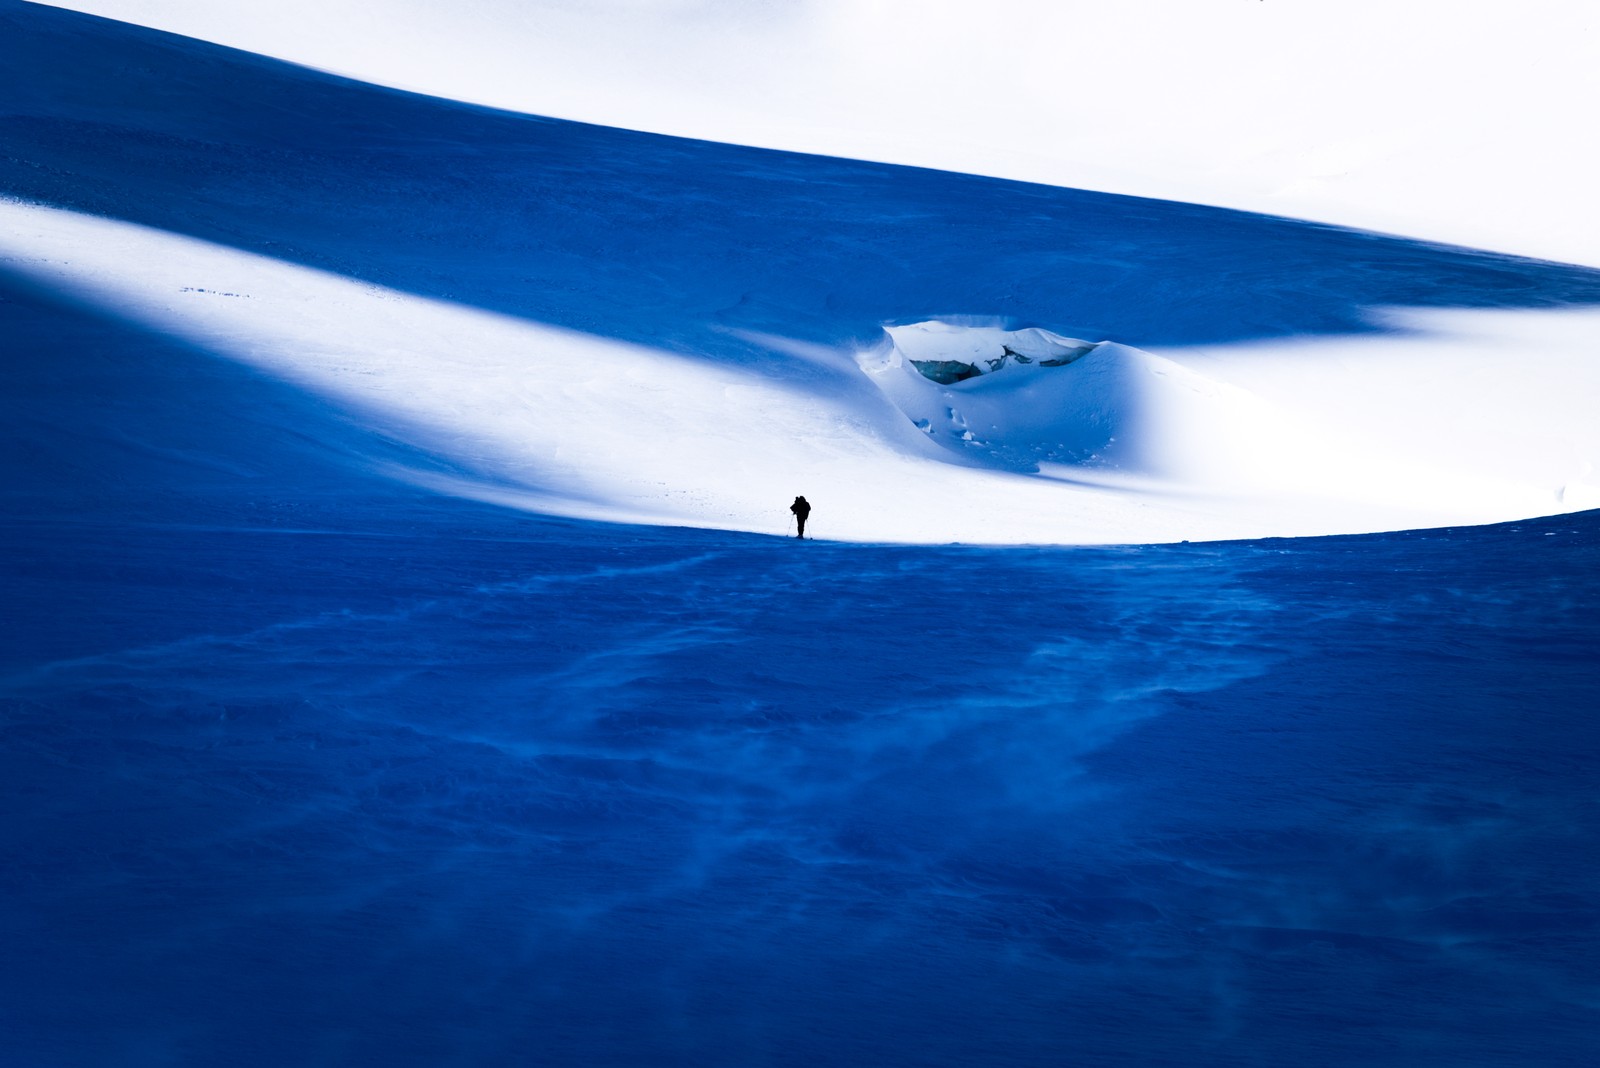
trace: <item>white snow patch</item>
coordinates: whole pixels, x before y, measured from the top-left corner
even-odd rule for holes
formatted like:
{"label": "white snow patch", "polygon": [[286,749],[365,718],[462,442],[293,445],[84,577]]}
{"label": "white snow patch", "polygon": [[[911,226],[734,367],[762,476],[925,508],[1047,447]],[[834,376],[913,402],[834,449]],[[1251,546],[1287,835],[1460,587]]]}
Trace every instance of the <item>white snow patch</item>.
{"label": "white snow patch", "polygon": [[[170,233],[50,208],[0,201],[0,263],[139,323],[291,381],[384,432],[445,457],[470,474],[459,479],[392,471],[443,491],[571,516],[783,533],[792,497],[804,493],[815,507],[808,529],[821,538],[870,541],[1012,543],[1148,542],[1356,532],[1502,520],[1576,510],[1599,502],[1600,314],[1388,311],[1408,332],[1360,338],[1147,352],[1116,343],[950,322],[889,328],[877,349],[859,354],[750,335],[748,342],[834,371],[778,380],[745,366],[659,351],[386,289]],[[909,355],[973,357],[1008,346],[1026,356],[949,386],[930,381],[909,366]]]}
{"label": "white snow patch", "polygon": [[[916,427],[954,454],[954,462],[1033,472],[1045,477],[1209,496],[1217,508],[1253,508],[1220,502],[1236,498],[1279,499],[1287,518],[1308,493],[1354,515],[1376,516],[1390,509],[1508,509],[1503,515],[1577,509],[1593,499],[1591,458],[1600,453],[1600,431],[1588,414],[1600,397],[1600,360],[1582,360],[1572,349],[1594,346],[1595,314],[1446,313],[1386,315],[1406,336],[1174,350],[1166,356],[1107,341],[1076,340],[1038,329],[1014,331],[932,321],[887,329],[892,343],[860,358],[867,374]],[[927,373],[968,367],[975,373],[959,381],[931,382]],[[1477,334],[1439,333],[1440,326],[1484,323]]]}

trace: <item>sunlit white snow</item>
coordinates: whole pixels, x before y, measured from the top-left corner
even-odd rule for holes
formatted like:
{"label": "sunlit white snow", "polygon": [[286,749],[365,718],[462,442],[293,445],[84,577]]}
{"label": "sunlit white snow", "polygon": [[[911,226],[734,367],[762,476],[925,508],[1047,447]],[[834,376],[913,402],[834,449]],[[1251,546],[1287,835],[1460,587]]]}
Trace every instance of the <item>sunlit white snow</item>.
{"label": "sunlit white snow", "polygon": [[[751,335],[749,345],[802,353],[819,371],[810,380],[777,379],[751,366],[704,361],[432,300],[143,227],[12,202],[0,205],[0,255],[7,266],[131,318],[314,391],[369,425],[444,457],[470,478],[393,472],[459,494],[561,514],[782,533],[787,500],[802,492],[816,505],[811,531],[828,539],[922,542],[1149,542],[1348,532],[1501,520],[1591,507],[1600,437],[1590,406],[1600,384],[1592,351],[1600,320],[1594,313],[1438,313],[1412,317],[1414,335],[1377,341],[1291,342],[1150,353],[1112,342],[1090,347],[1042,332],[946,323],[889,328],[875,350],[834,350]],[[904,350],[958,358],[1009,341],[1029,355],[1079,353],[1073,360],[1017,365],[947,386],[910,368]]]}

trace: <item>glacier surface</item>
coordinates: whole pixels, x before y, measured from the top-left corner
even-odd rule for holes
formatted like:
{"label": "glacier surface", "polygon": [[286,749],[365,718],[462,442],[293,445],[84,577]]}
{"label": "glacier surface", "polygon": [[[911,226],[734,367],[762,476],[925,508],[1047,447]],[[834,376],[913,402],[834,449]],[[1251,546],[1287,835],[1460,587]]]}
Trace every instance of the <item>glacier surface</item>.
{"label": "glacier surface", "polygon": [[[52,8],[0,1],[0,987],[0,1060],[19,1065],[1050,1065],[1071,1064],[1588,1065],[1600,984],[1600,813],[1594,805],[1600,513],[1592,510],[1594,270],[1212,208],[651,136],[422,98]],[[996,343],[1035,360],[944,383],[905,364],[983,359]],[[795,492],[817,502],[815,543],[776,538]],[[1245,539],[1242,534],[1366,530],[1432,518],[1452,525],[1353,536]],[[1122,545],[910,545],[958,538]]]}

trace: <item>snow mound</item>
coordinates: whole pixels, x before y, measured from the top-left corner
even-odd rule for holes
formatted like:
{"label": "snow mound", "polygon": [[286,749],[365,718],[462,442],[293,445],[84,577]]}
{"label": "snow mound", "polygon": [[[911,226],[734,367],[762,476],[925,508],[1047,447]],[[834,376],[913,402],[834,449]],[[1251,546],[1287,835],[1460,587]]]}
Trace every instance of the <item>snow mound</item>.
{"label": "snow mound", "polygon": [[1011,330],[935,320],[885,328],[888,344],[859,358],[864,371],[894,405],[934,441],[951,451],[958,462],[1037,474],[1053,465],[1113,469],[1120,473],[1167,479],[1226,481],[1262,472],[1252,442],[1290,440],[1275,409],[1248,391],[1213,379],[1161,356],[1116,342],[1075,339],[1038,328]]}

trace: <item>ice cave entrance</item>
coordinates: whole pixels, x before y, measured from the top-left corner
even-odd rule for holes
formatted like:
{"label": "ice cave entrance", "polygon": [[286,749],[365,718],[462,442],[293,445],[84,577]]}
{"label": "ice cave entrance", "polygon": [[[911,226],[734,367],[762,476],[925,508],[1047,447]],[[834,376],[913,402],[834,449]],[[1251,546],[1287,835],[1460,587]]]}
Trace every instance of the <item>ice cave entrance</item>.
{"label": "ice cave entrance", "polygon": [[973,328],[932,321],[885,329],[896,347],[920,374],[939,385],[950,385],[984,375],[1028,367],[1043,369],[1067,366],[1094,351],[1100,344],[1064,337],[1039,328],[1009,331],[992,328]]}
{"label": "ice cave entrance", "polygon": [[885,342],[859,357],[862,368],[892,403],[920,430],[953,454],[952,461],[1033,472],[1048,464],[1107,466],[1129,458],[1118,455],[1117,440],[1142,408],[1138,375],[1147,354],[1112,342],[1075,339],[1036,327],[1017,330],[935,320],[885,327]]}

